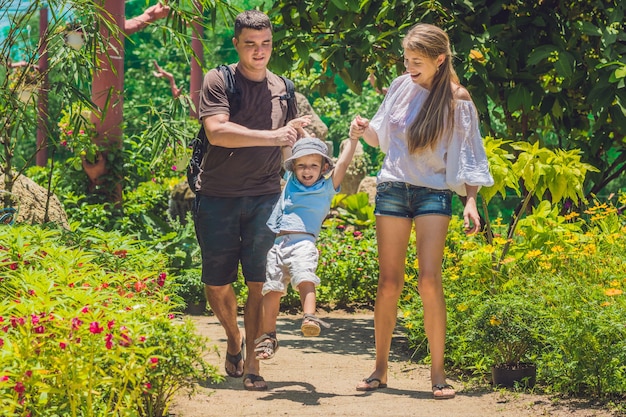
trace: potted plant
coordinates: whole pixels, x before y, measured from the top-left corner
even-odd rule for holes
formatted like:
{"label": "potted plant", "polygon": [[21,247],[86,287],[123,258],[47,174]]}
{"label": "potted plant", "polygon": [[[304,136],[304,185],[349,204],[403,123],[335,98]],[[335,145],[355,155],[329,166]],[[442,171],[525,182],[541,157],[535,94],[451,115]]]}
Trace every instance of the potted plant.
{"label": "potted plant", "polygon": [[71,22],[66,25],[65,30],[64,39],[66,44],[75,50],[80,50],[85,42],[84,38],[84,34],[82,25],[78,22]]}
{"label": "potted plant", "polygon": [[184,275],[177,276],[174,280],[176,294],[185,302],[185,313],[199,315],[206,313],[206,302],[204,290],[204,284],[201,280],[201,271],[196,269],[185,270]]}
{"label": "potted plant", "polygon": [[540,314],[537,301],[523,294],[515,293],[508,294],[497,294],[492,298],[485,300],[484,304],[478,309],[474,317],[475,331],[473,341],[478,349],[486,357],[491,360],[492,366],[491,370],[493,386],[513,387],[519,385],[530,388],[536,383],[536,367],[532,360],[533,355],[537,352],[540,331],[537,326],[540,322],[538,318]]}

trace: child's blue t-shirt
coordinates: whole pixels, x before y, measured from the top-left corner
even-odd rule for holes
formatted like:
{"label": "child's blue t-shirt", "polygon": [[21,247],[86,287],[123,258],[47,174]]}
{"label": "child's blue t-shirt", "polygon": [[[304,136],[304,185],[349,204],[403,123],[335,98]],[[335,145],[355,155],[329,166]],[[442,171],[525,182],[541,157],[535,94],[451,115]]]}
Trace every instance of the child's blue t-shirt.
{"label": "child's blue t-shirt", "polygon": [[322,224],[329,211],[333,197],[340,189],[334,190],[332,177],[323,177],[314,184],[308,187],[301,184],[293,173],[288,171],[285,176],[286,182],[280,198],[276,204],[267,223],[268,227],[276,233],[283,231],[303,232],[312,234],[317,238],[320,232]]}

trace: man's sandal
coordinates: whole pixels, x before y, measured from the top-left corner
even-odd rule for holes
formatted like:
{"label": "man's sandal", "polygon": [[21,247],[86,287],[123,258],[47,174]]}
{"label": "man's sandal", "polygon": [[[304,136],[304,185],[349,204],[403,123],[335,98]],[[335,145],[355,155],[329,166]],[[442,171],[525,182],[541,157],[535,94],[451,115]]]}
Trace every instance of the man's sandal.
{"label": "man's sandal", "polygon": [[253,342],[256,344],[255,351],[257,360],[266,360],[270,359],[274,357],[275,353],[278,349],[278,342],[275,331],[270,333],[266,333],[262,335]]}
{"label": "man's sandal", "polygon": [[308,337],[314,337],[319,335],[321,330],[320,325],[325,328],[329,328],[330,324],[321,320],[314,315],[310,314],[304,314],[303,323],[302,321],[301,329],[303,336]]}
{"label": "man's sandal", "polygon": [[235,370],[231,372],[226,366],[225,369],[226,373],[231,377],[237,378],[241,378],[243,375],[243,369],[239,372],[238,367],[239,363],[245,360],[245,338],[242,337],[242,340],[239,353],[233,355],[227,352],[226,353],[226,362],[231,364]]}

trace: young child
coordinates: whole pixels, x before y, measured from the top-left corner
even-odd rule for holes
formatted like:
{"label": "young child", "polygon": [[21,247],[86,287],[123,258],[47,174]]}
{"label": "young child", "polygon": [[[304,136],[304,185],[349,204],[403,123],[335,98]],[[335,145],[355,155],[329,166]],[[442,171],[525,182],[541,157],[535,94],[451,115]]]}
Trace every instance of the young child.
{"label": "young child", "polygon": [[261,325],[262,335],[256,339],[256,359],[263,360],[272,358],[278,348],[278,342],[276,336],[276,322],[280,307],[280,298],[286,294],[289,283],[299,292],[304,315],[301,330],[304,336],[319,336],[321,326],[330,326],[315,316],[316,306],[315,290],[320,281],[316,274],[318,259],[318,251],[315,244],[323,222],[329,211],[333,197],[339,190],[340,184],[353,157],[359,138],[350,139],[346,144],[333,169],[333,163],[327,154],[327,146],[319,138],[305,137],[297,141],[292,150],[292,156],[284,161],[286,183],[281,196],[267,224],[277,235],[273,246],[268,253],[267,262],[266,282],[263,286],[263,320]]}

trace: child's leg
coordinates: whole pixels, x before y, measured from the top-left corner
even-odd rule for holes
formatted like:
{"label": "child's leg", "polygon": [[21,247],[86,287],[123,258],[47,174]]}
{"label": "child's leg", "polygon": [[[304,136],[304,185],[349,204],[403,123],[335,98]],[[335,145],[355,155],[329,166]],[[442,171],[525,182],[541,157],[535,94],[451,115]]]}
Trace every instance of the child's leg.
{"label": "child's leg", "polygon": [[277,317],[280,307],[280,299],[282,295],[282,292],[276,291],[269,291],[263,296],[262,305],[262,312],[261,327],[262,335],[255,340],[256,348],[255,346],[256,358],[258,360],[264,360],[272,358],[278,348],[278,342],[276,336],[276,325]]}
{"label": "child's leg", "polygon": [[276,334],[276,326],[277,318],[280,308],[280,300],[282,296],[282,292],[274,291],[270,291],[263,296],[262,307],[263,305],[263,315],[261,328],[262,332],[268,334],[272,333]]}
{"label": "child's leg", "polygon": [[298,285],[298,289],[300,296],[302,308],[304,314],[309,314],[314,315],[316,312],[316,292],[314,283],[308,281],[304,281]]}

